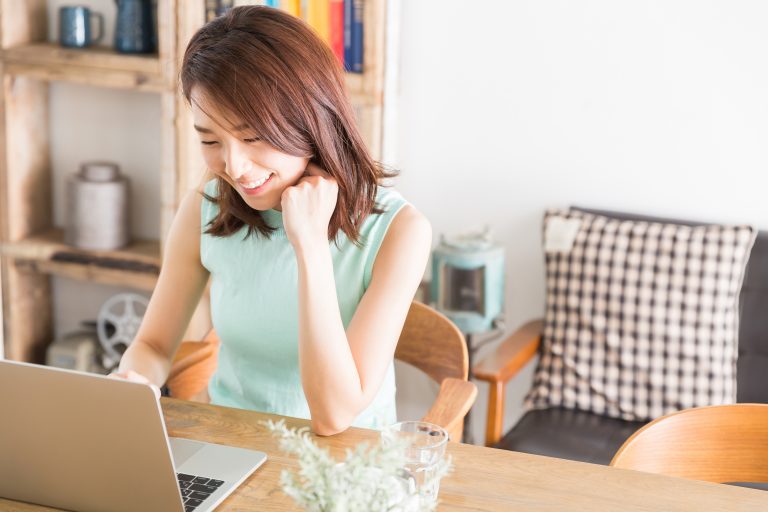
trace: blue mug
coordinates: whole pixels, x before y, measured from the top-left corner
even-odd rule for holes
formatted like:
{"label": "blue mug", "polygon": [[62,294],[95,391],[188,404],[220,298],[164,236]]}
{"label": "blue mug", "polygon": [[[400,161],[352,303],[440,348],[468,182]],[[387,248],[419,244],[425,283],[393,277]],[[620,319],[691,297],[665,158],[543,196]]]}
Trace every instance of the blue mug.
{"label": "blue mug", "polygon": [[154,27],[156,8],[151,0],[115,0],[117,4],[117,13],[115,31],[115,40],[114,45],[117,52],[124,53],[151,53],[155,51],[156,43],[156,36]]}
{"label": "blue mug", "polygon": [[[75,48],[84,48],[100,41],[104,35],[104,19],[102,14],[93,12],[87,7],[81,6],[62,6],[59,10],[59,39],[61,46]],[[91,30],[91,24],[92,17],[96,18],[98,22],[98,34],[94,37]]]}

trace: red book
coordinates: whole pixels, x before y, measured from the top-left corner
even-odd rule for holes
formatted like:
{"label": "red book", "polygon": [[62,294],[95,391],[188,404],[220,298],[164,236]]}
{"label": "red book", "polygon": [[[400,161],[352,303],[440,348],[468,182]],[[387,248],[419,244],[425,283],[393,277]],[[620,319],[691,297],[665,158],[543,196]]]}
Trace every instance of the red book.
{"label": "red book", "polygon": [[342,66],[344,65],[344,0],[330,0],[330,46]]}

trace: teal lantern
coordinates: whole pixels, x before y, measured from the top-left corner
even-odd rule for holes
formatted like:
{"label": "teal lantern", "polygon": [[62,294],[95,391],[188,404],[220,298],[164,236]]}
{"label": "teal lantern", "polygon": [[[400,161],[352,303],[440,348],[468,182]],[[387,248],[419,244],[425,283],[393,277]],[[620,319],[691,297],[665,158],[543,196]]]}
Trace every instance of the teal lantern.
{"label": "teal lantern", "polygon": [[436,308],[450,319],[466,334],[484,332],[493,329],[494,321],[503,313],[504,299],[504,248],[491,240],[490,231],[486,228],[483,232],[465,234],[452,237],[441,236],[440,244],[433,250],[431,292],[432,300]]}

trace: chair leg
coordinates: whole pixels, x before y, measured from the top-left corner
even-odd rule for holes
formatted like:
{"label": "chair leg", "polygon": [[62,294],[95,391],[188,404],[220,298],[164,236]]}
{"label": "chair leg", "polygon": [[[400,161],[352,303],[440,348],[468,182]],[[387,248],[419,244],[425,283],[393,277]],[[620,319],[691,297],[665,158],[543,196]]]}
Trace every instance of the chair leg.
{"label": "chair leg", "polygon": [[489,396],[485,445],[488,446],[493,446],[500,440],[503,425],[504,405],[505,383],[501,381],[490,382],[489,391]]}

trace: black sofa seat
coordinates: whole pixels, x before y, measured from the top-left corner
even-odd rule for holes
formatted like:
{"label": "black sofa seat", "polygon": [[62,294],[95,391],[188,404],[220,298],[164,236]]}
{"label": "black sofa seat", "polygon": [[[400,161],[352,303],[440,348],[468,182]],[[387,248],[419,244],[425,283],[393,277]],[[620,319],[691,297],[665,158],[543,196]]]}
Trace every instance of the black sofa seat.
{"label": "black sofa seat", "polygon": [[620,420],[582,411],[562,408],[545,409],[528,411],[495,447],[522,452],[592,463],[607,465],[623,442],[646,423]]}

